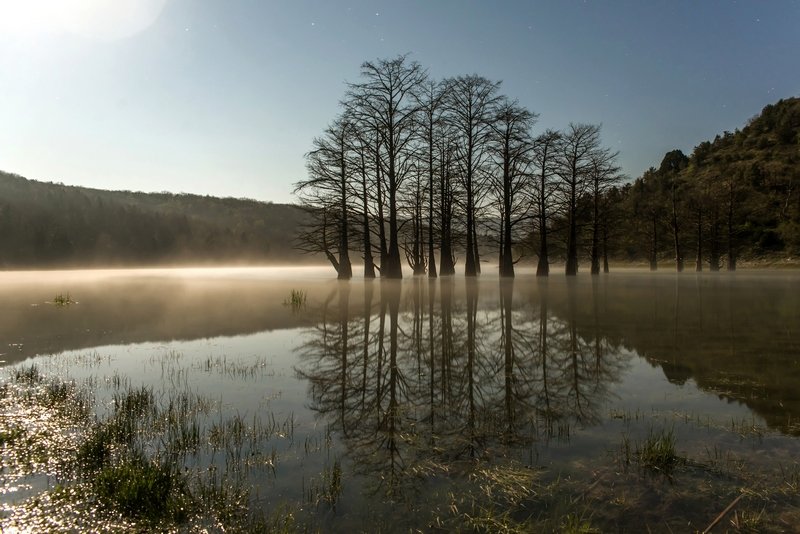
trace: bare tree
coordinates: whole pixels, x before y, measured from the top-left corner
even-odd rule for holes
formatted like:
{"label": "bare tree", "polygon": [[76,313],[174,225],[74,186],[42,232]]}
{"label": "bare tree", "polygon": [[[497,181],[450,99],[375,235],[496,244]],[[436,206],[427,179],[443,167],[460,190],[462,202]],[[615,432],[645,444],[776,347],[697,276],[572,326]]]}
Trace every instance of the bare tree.
{"label": "bare tree", "polygon": [[388,200],[389,222],[389,243],[385,261],[381,266],[381,276],[389,278],[402,278],[398,228],[398,193],[403,182],[411,169],[414,155],[411,146],[415,136],[415,116],[419,108],[418,100],[414,97],[414,93],[426,79],[426,72],[417,62],[408,62],[406,56],[399,56],[394,59],[363,63],[361,67],[362,82],[349,84],[344,106],[358,121],[375,126],[379,140],[377,154],[381,163],[378,167],[385,171],[386,196]]}
{"label": "bare tree", "polygon": [[454,174],[455,144],[448,132],[439,137],[439,186],[440,214],[440,275],[447,276],[455,274],[455,260],[453,256],[453,226],[457,180]]}
{"label": "bare tree", "polygon": [[583,197],[590,182],[589,178],[592,168],[592,156],[598,150],[600,142],[600,125],[570,123],[563,137],[563,142],[560,147],[558,174],[561,180],[567,211],[568,229],[566,268],[565,272],[569,276],[576,275],[578,271],[578,254],[577,235],[579,202]]}
{"label": "bare tree", "polygon": [[435,187],[436,151],[435,137],[441,130],[440,126],[443,108],[442,104],[445,96],[444,85],[429,79],[423,86],[419,93],[421,135],[423,139],[424,155],[428,179],[428,252],[427,256],[428,274],[430,278],[437,278],[437,271],[434,251],[435,247],[434,236],[434,200],[437,188]]}
{"label": "bare tree", "polygon": [[479,271],[476,236],[476,216],[479,197],[483,192],[483,183],[480,172],[487,158],[487,143],[491,130],[490,124],[498,98],[497,94],[500,84],[477,75],[457,77],[449,80],[446,101],[448,117],[456,136],[458,162],[465,195],[464,204],[466,219],[466,249],[465,276],[476,276]]}
{"label": "bare tree", "polygon": [[[351,197],[350,170],[348,163],[353,125],[344,115],[337,119],[327,128],[322,136],[314,139],[314,149],[306,155],[308,178],[295,184],[295,192],[307,206],[312,207],[312,213],[322,217],[322,239],[317,243],[335,268],[339,279],[349,279],[353,276],[349,253],[348,203]],[[338,259],[333,260],[334,256],[330,250],[327,238],[329,229],[328,218],[331,214],[336,221],[338,228]]]}
{"label": "bare tree", "polygon": [[560,143],[562,138],[561,133],[548,129],[534,140],[532,156],[533,164],[536,169],[536,181],[534,194],[534,199],[537,209],[537,217],[539,237],[537,276],[549,276],[548,232],[551,209],[551,199],[557,190],[554,180],[558,169],[558,156],[561,151]]}
{"label": "bare tree", "polygon": [[684,268],[684,261],[680,237],[679,218],[678,214],[679,210],[680,194],[682,190],[682,182],[680,178],[680,172],[688,166],[688,158],[679,150],[674,150],[667,153],[663,159],[659,168],[660,177],[663,183],[664,189],[668,190],[668,195],[670,207],[670,226],[672,231],[675,254],[676,268],[676,272],[682,272]]}
{"label": "bare tree", "polygon": [[369,132],[359,128],[354,128],[354,138],[353,143],[354,151],[352,155],[353,165],[357,170],[358,177],[354,192],[361,202],[361,218],[364,259],[364,279],[374,279],[376,275],[372,247],[371,235],[372,231],[370,222],[371,218],[371,197],[373,190],[372,184],[378,179],[378,172],[372,177],[371,172],[375,169],[371,164],[371,157],[374,141],[369,137]]}
{"label": "bare tree", "polygon": [[412,269],[414,275],[426,274],[426,260],[424,256],[424,238],[423,211],[426,191],[424,171],[417,165],[413,165],[408,175],[408,185],[401,196],[403,200],[402,204],[406,209],[400,226],[410,225],[410,233],[411,243],[410,247],[407,240],[409,232],[404,233],[405,238],[403,247],[408,264]]}
{"label": "bare tree", "polygon": [[529,212],[529,203],[522,193],[527,181],[532,145],[530,131],[537,118],[535,114],[519,105],[517,101],[511,101],[504,97],[497,103],[497,111],[492,123],[491,150],[496,171],[492,175],[492,184],[499,202],[500,220],[500,259],[499,274],[503,277],[514,277],[512,250],[514,239],[513,227],[525,219]]}
{"label": "bare tree", "polygon": [[592,236],[590,257],[591,261],[590,273],[596,275],[600,273],[600,246],[601,232],[605,215],[602,211],[603,204],[602,200],[608,190],[621,180],[620,167],[614,164],[619,152],[612,152],[608,149],[598,149],[591,155],[590,184],[590,191],[592,199],[593,212],[592,217]]}

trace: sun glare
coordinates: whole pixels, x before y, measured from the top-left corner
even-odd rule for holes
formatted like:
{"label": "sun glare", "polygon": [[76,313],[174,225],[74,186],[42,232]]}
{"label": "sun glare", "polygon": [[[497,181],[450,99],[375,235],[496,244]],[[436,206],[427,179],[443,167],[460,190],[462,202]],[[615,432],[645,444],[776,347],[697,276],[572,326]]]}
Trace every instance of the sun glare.
{"label": "sun glare", "polygon": [[108,41],[126,38],[141,32],[151,26],[157,19],[161,13],[167,0],[0,0],[0,31],[14,35],[31,36],[55,33],[72,33],[88,38]]}

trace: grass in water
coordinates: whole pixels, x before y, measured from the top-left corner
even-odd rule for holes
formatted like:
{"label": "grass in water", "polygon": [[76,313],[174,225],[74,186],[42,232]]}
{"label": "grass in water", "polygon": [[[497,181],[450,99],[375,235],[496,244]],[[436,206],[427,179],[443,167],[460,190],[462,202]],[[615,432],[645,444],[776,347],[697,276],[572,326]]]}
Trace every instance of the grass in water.
{"label": "grass in water", "polygon": [[637,456],[641,466],[653,470],[668,474],[683,460],[677,455],[673,430],[668,431],[662,430],[656,433],[651,430],[647,438],[640,446],[637,451]]}
{"label": "grass in water", "polygon": [[289,306],[295,309],[305,306],[307,298],[307,294],[304,290],[300,290],[292,289],[289,297],[284,301],[284,305]]}
{"label": "grass in water", "polygon": [[66,295],[62,294],[57,294],[51,303],[57,306],[67,306],[78,303],[72,299],[69,293],[66,293]]}
{"label": "grass in water", "polygon": [[185,480],[175,468],[147,459],[142,454],[136,454],[114,465],[109,465],[103,468],[91,479],[91,483],[99,499],[113,506],[128,517],[139,518],[154,523],[167,519],[175,523],[181,523],[186,520],[187,497],[185,498]]}

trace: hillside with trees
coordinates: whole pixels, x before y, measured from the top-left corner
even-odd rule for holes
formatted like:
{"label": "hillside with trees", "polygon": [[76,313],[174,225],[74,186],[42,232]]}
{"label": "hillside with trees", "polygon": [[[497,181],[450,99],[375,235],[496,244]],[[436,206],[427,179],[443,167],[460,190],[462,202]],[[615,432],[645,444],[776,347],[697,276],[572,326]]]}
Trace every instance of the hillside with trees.
{"label": "hillside with trees", "polygon": [[618,193],[622,202],[618,228],[620,249],[616,252],[625,259],[640,259],[646,256],[652,269],[656,269],[661,261],[671,261],[679,272],[690,265],[695,270],[735,269],[740,259],[787,258],[800,255],[800,98],[788,98],[767,106],[741,129],[716,136],[714,140],[700,143],[688,157],[677,149],[667,153],[658,168],[652,167],[631,184],[622,188]]}
{"label": "hillside with trees", "polygon": [[298,206],[266,203],[245,199],[221,198],[184,194],[107,191],[29,180],[17,175],[0,172],[0,268],[140,265],[296,261],[302,257],[294,247],[293,237],[307,215]]}

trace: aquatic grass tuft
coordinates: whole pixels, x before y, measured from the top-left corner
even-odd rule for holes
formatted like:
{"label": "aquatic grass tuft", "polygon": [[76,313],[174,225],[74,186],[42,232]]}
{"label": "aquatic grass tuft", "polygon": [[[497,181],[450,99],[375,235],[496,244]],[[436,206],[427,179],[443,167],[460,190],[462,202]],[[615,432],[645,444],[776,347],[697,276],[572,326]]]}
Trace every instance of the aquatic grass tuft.
{"label": "aquatic grass tuft", "polygon": [[334,510],[342,492],[342,471],[340,459],[336,459],[331,467],[325,466],[321,474],[321,480],[312,479],[309,487],[306,493],[306,499],[308,503],[319,506],[322,502]]}
{"label": "aquatic grass tuft", "polygon": [[52,301],[52,305],[53,304],[60,307],[63,306],[68,306],[72,304],[76,304],[78,302],[71,298],[70,293],[63,294],[59,293],[61,294],[56,295]]}
{"label": "aquatic grass tuft", "polygon": [[284,305],[292,307],[293,309],[297,309],[305,306],[307,299],[307,293],[303,290],[292,289],[289,297],[284,300]]}
{"label": "aquatic grass tuft", "polygon": [[126,516],[156,522],[166,519],[179,523],[186,520],[185,480],[175,468],[152,460],[147,460],[142,454],[135,454],[118,463],[104,467],[91,480],[92,487],[100,500],[112,506]]}
{"label": "aquatic grass tuft", "polygon": [[27,367],[21,367],[14,369],[12,376],[13,379],[16,383],[28,385],[34,385],[42,382],[43,376],[39,370],[38,366],[35,363]]}
{"label": "aquatic grass tuft", "polygon": [[672,428],[667,431],[663,429],[656,433],[651,430],[643,443],[636,449],[636,456],[641,466],[648,469],[668,474],[683,460],[677,454],[675,446],[676,442]]}
{"label": "aquatic grass tuft", "polygon": [[13,444],[25,436],[25,429],[20,426],[14,426],[12,427],[0,429],[0,447]]}

